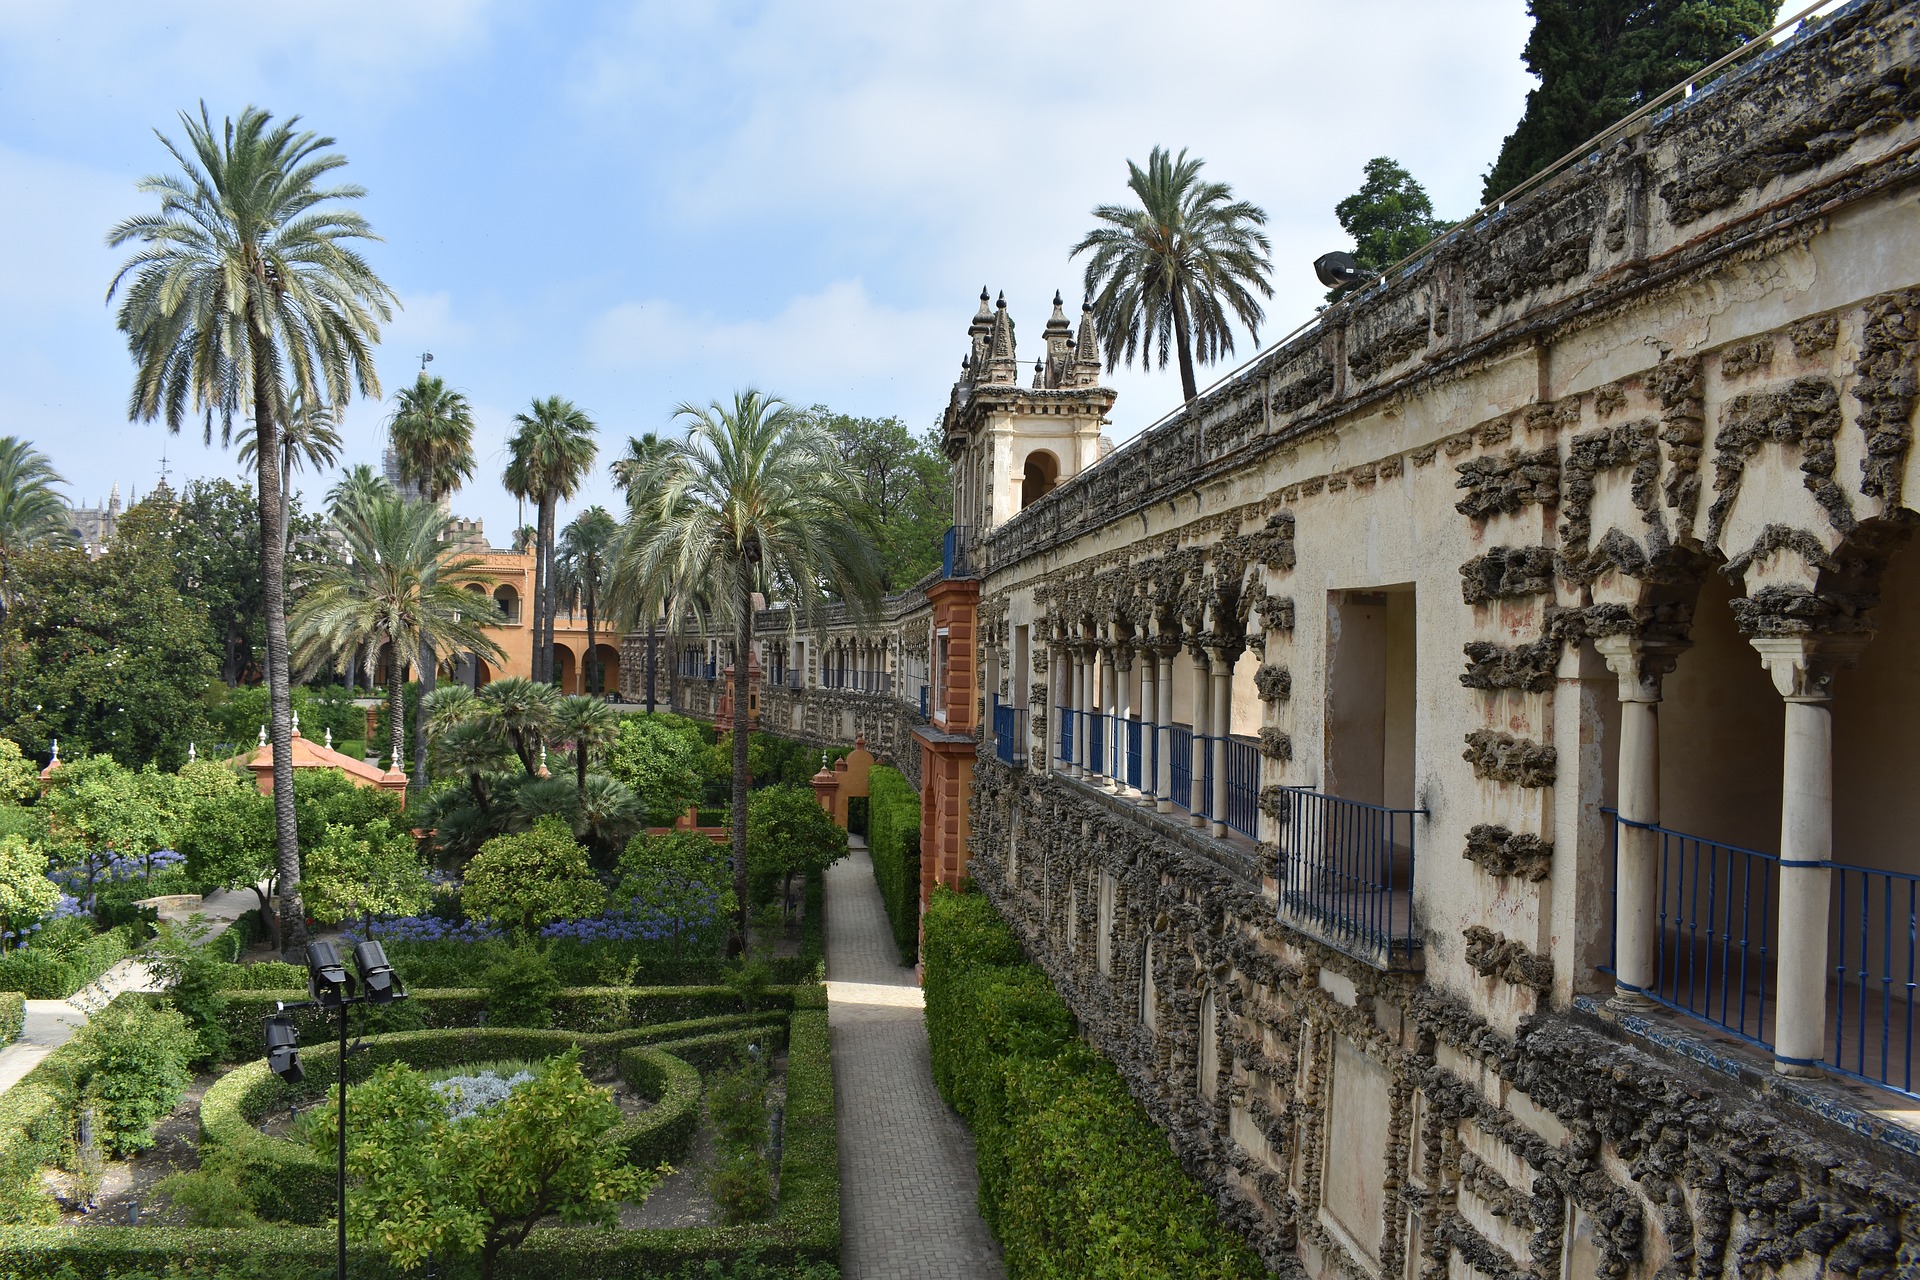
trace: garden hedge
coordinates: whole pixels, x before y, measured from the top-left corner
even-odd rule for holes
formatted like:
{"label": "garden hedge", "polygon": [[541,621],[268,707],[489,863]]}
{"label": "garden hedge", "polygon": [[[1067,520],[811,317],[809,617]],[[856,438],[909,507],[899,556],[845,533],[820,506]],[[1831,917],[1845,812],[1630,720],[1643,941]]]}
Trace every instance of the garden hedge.
{"label": "garden hedge", "polygon": [[876,766],[869,772],[870,797],[867,839],[874,870],[902,963],[910,966],[918,961],[919,921],[921,800],[904,776],[889,766]]}
{"label": "garden hedge", "polygon": [[1265,1269],[1243,1240],[1221,1225],[1209,1195],[1179,1167],[1166,1139],[1110,1062],[1075,1037],[1072,1014],[1038,969],[1025,961],[1014,936],[984,896],[939,889],[925,917],[926,1016],[936,1085],[972,1128],[977,1151],[981,1211],[1002,1243],[1009,1276],[1024,1278],[1135,1274],[1140,1259],[1154,1259],[1154,1275],[1210,1280],[1266,1275]]}
{"label": "garden hedge", "polygon": [[0,991],[0,1046],[10,1044],[20,1036],[24,1022],[24,994],[17,991]]}
{"label": "garden hedge", "polygon": [[132,936],[142,926],[122,925],[93,937],[72,951],[62,955],[40,948],[17,950],[0,958],[0,989],[22,992],[27,999],[66,999],[93,982],[114,964],[130,955],[144,937],[137,939]]}
{"label": "garden hedge", "polygon": [[[731,971],[730,962],[717,958],[635,960],[630,966],[588,962],[581,953],[603,945],[554,941],[545,952],[564,986],[613,985],[647,987],[722,985]],[[410,990],[466,986],[510,954],[505,944],[453,942],[423,943],[388,943],[388,956]],[[228,965],[221,973],[221,986],[230,991],[279,991],[305,988],[306,967],[273,961]],[[774,984],[789,985],[820,981],[819,966],[824,953],[823,933],[804,928],[801,956],[775,958],[772,962]],[[808,891],[809,917],[824,927],[824,908],[814,912],[813,890]],[[583,976],[595,970],[616,971],[617,981],[603,981]]]}

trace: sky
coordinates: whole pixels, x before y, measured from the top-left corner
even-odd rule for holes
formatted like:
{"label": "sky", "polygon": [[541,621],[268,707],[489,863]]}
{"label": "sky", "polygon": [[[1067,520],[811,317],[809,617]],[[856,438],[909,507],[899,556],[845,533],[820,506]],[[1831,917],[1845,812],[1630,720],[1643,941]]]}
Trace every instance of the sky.
{"label": "sky", "polygon": [[[1332,212],[1373,155],[1394,156],[1427,187],[1441,216],[1465,216],[1532,83],[1519,58],[1529,28],[1524,0],[1306,0],[1060,3],[822,0],[765,3],[478,0],[334,0],[325,6],[210,0],[184,4],[0,0],[0,241],[13,246],[0,273],[0,433],[27,437],[52,458],[76,504],[149,491],[160,477],[240,476],[232,449],[127,418],[131,366],[105,294],[124,255],[104,245],[109,227],[154,205],[134,184],[171,163],[154,132],[180,137],[178,113],[204,101],[217,119],[254,103],[334,138],[380,242],[367,255],[403,304],[383,330],[377,368],[387,400],[355,400],[343,417],[344,463],[379,462],[393,391],[414,379],[423,355],[476,409],[478,472],[453,503],[503,545],[519,513],[499,481],[513,416],[537,396],[566,395],[596,419],[604,463],[640,432],[670,430],[674,408],[756,385],[798,403],[932,427],[946,403],[981,287],[1005,294],[1030,359],[1057,288],[1076,314],[1085,262],[1069,258],[1095,204],[1126,201],[1126,164],[1158,145],[1187,149],[1269,215],[1275,293],[1258,337],[1270,343],[1309,318],[1321,296],[1310,261],[1349,243]],[[1177,405],[1177,370],[1120,368],[1110,436],[1121,442]],[[618,499],[602,466],[563,515]],[[310,506],[335,474],[295,477]],[[1235,362],[1258,350],[1241,332]]]}

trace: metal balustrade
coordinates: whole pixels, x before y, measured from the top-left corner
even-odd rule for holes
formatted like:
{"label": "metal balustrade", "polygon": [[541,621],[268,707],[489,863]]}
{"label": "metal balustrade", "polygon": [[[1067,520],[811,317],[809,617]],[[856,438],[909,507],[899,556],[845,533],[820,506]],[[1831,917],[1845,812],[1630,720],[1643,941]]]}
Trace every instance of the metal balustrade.
{"label": "metal balustrade", "polygon": [[1129,719],[1122,722],[1125,745],[1125,771],[1127,785],[1137,790],[1142,787],[1143,726],[1138,719]]}
{"label": "metal balustrade", "polygon": [[1224,744],[1226,776],[1226,811],[1223,821],[1228,828],[1252,839],[1258,839],[1258,796],[1260,771],[1258,749],[1252,741],[1230,737]]}
{"label": "metal balustrade", "polygon": [[1106,773],[1107,752],[1109,728],[1107,723],[1109,717],[1094,712],[1082,712],[1088,727],[1086,768],[1098,776]]}
{"label": "metal balustrade", "polygon": [[1920,875],[1831,863],[1833,912],[1829,943],[1836,976],[1832,1065],[1843,1073],[1908,1094],[1915,1094],[1914,1049],[1917,966],[1920,962]]}
{"label": "metal balustrade", "polygon": [[1174,805],[1192,810],[1192,732],[1191,727],[1175,724],[1168,727],[1169,748],[1170,798]]}
{"label": "metal balustrade", "polygon": [[1007,765],[1022,765],[1027,761],[1023,729],[1027,707],[1010,704],[1001,704],[996,694],[993,703],[993,718],[996,752],[999,759]]}
{"label": "metal balustrade", "polygon": [[1338,947],[1370,951],[1388,958],[1410,957],[1420,944],[1412,913],[1416,818],[1426,815],[1426,809],[1398,809],[1326,795],[1303,788],[1284,787],[1277,838],[1280,915]]}

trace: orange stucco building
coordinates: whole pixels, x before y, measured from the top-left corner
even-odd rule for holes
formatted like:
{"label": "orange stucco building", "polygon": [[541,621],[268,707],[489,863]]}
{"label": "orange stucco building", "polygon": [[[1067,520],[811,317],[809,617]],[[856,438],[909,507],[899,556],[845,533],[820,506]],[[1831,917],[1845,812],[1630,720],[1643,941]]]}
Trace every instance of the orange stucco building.
{"label": "orange stucco building", "polygon": [[[533,609],[535,558],[530,550],[487,548],[476,521],[467,535],[477,544],[471,551],[485,562],[481,571],[491,584],[486,590],[495,601],[498,617],[492,634],[504,653],[504,661],[495,663],[467,653],[453,661],[454,675],[462,683],[476,688],[504,676],[529,677],[532,669]],[[615,692],[620,688],[620,637],[604,618],[597,618],[593,646],[601,668],[589,689],[587,677],[588,637],[584,610],[561,603],[555,622],[555,670],[559,686],[564,693]]]}

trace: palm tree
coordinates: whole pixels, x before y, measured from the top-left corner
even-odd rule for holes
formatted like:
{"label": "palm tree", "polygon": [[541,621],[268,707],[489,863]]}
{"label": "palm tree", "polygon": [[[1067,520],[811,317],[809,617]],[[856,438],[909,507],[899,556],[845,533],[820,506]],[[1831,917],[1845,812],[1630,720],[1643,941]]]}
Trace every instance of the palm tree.
{"label": "palm tree", "polygon": [[585,411],[559,395],[533,401],[530,410],[516,415],[517,434],[509,441],[510,460],[503,479],[510,493],[537,502],[538,520],[535,553],[535,613],[533,643],[532,678],[551,683],[554,665],[553,626],[556,609],[552,566],[557,502],[572,497],[587,474],[598,448],[591,436],[597,428]]}
{"label": "palm tree", "polygon": [[[371,352],[395,295],[359,254],[354,242],[377,239],[362,216],[337,204],[365,194],[357,185],[320,185],[346,158],[326,151],[334,140],[296,129],[297,116],[277,126],[268,112],[251,106],[216,130],[203,102],[197,119],[182,112],[187,146],[160,139],[182,172],[145,177],[137,189],[159,199],[158,211],[129,218],[111,229],[108,244],[139,246],[113,279],[108,298],[126,288],[117,317],[136,369],[129,410],[132,420],[163,419],[175,433],[190,413],[200,417],[209,443],[217,417],[223,443],[230,439],[234,418],[251,407],[258,458],[276,458],[280,447],[278,411],[290,386],[307,403],[345,404],[354,392],[380,394]],[[289,960],[303,957],[306,943],[291,763],[291,715],[279,467],[257,466],[261,525],[260,566],[265,608],[282,946]]]}
{"label": "palm tree", "polygon": [[1193,362],[1211,363],[1234,351],[1228,308],[1246,326],[1255,340],[1264,313],[1254,294],[1271,298],[1269,239],[1259,228],[1266,223],[1266,212],[1247,201],[1235,201],[1229,184],[1199,181],[1204,161],[1154,147],[1144,170],[1129,160],[1129,185],[1141,206],[1100,205],[1092,213],[1104,225],[1090,232],[1073,248],[1072,256],[1091,251],[1084,280],[1110,370],[1140,354],[1143,366],[1151,361],[1157,344],[1159,368],[1177,352],[1185,401],[1198,397]]}
{"label": "palm tree", "polygon": [[749,388],[705,408],[683,404],[674,416],[689,427],[686,440],[670,442],[656,461],[638,474],[629,492],[639,493],[616,567],[615,586],[629,616],[653,616],[668,608],[670,627],[691,611],[710,612],[733,631],[737,687],[734,701],[732,826],[733,868],[738,911],[730,949],[743,952],[747,935],[746,809],[749,768],[745,676],[753,633],[753,592],[760,579],[780,583],[791,595],[789,616],[812,629],[823,630],[828,591],[834,592],[859,614],[871,611],[879,596],[880,570],[858,480],[845,464],[831,436],[780,399]]}
{"label": "palm tree", "polygon": [[[296,391],[291,400],[281,411],[280,495],[281,546],[283,558],[288,544],[291,510],[291,480],[293,472],[303,464],[315,472],[326,470],[336,463],[343,443],[337,429],[337,415],[331,406],[322,401],[311,405]],[[242,467],[250,470],[254,466],[258,441],[256,436],[245,437],[236,453]]]}
{"label": "palm tree", "polygon": [[[664,442],[653,432],[637,437],[629,436],[626,453],[610,465],[610,470],[617,485],[626,497],[630,512],[636,502],[635,484],[657,460],[665,448]],[[647,649],[645,685],[645,704],[648,715],[654,714],[656,698],[657,642],[659,622],[657,614],[647,619]]]}
{"label": "palm tree", "polygon": [[395,494],[394,486],[369,465],[362,462],[347,469],[339,480],[327,490],[326,499],[329,510],[337,522],[344,519],[346,512],[376,496]]}
{"label": "palm tree", "polygon": [[595,505],[582,512],[562,533],[555,559],[556,590],[559,597],[580,602],[586,617],[586,653],[581,672],[582,692],[602,692],[596,645],[596,623],[605,600],[620,527],[605,508]]}
{"label": "palm tree", "polygon": [[584,796],[590,758],[594,751],[603,751],[614,743],[619,734],[620,716],[601,699],[586,694],[560,698],[555,707],[555,734],[560,740],[572,742],[576,777],[576,791]]}
{"label": "palm tree", "polygon": [[427,644],[428,661],[466,648],[498,660],[501,651],[486,629],[495,617],[491,599],[466,587],[482,581],[483,559],[460,554],[444,537],[451,519],[435,505],[384,494],[346,510],[342,526],[350,551],[350,562],[330,567],[296,608],[292,628],[301,663],[310,669],[365,648],[369,682],[381,644],[390,646],[388,700],[392,768],[404,760],[404,665]]}
{"label": "palm tree", "polygon": [[[6,635],[13,604],[11,569],[16,556],[31,547],[69,543],[73,541],[66,502],[54,488],[67,482],[53,467],[49,458],[26,441],[11,435],[0,437],[0,670],[4,669]],[[11,685],[7,705],[11,706]]]}
{"label": "palm tree", "polygon": [[[398,392],[396,409],[390,423],[390,432],[402,479],[415,486],[426,501],[438,505],[474,473],[475,461],[472,443],[474,421],[470,405],[462,393],[449,389],[442,378],[429,376],[423,368],[414,385]],[[417,792],[427,787],[427,731],[423,717],[417,722],[413,784]],[[432,654],[432,637],[423,637],[417,672],[422,697],[433,692],[437,673]]]}

